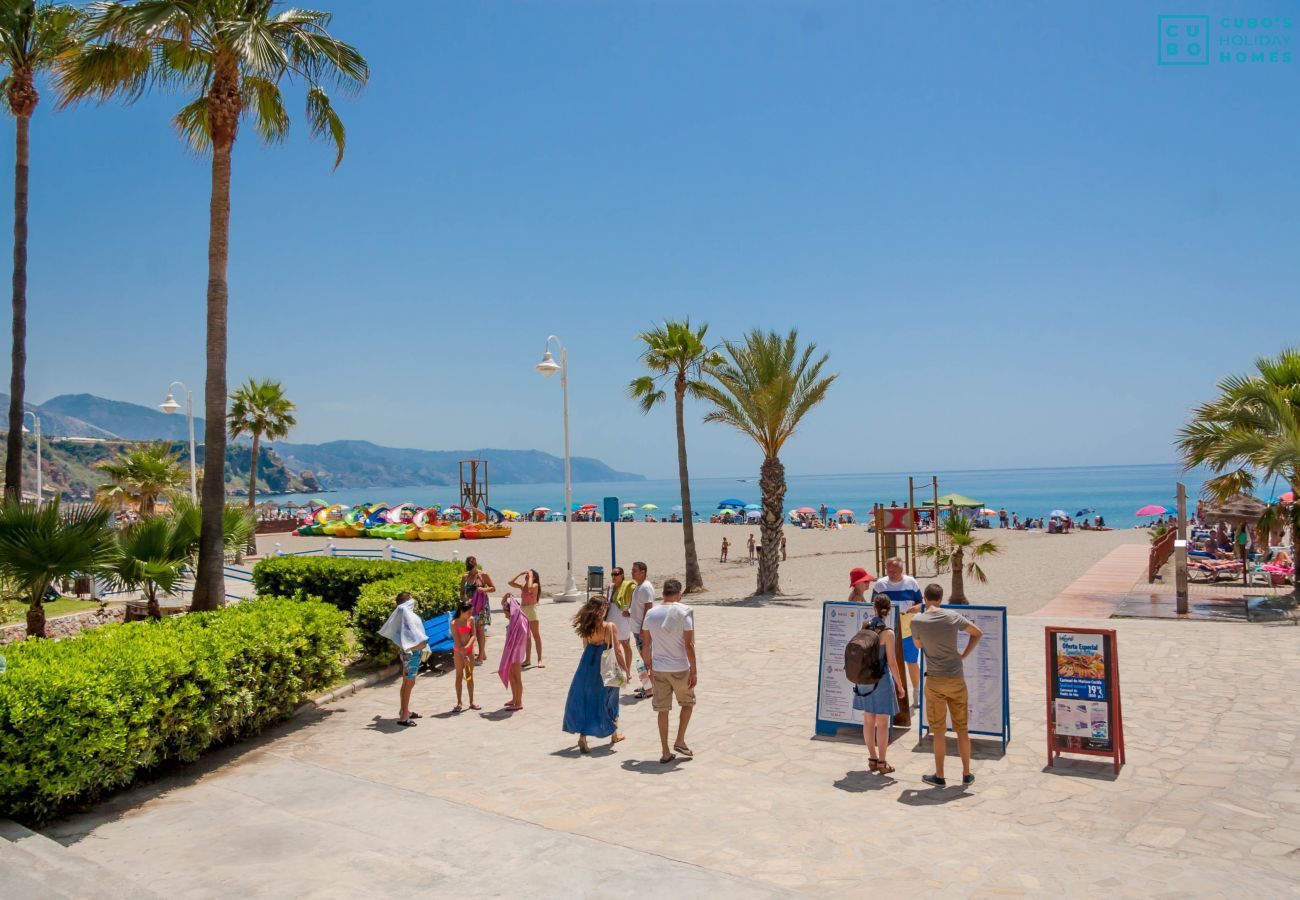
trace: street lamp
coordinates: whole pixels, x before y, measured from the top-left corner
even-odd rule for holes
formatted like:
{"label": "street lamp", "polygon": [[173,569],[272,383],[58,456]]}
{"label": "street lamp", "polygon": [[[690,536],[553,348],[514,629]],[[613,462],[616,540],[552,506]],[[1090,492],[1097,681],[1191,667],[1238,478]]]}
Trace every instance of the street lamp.
{"label": "street lamp", "polygon": [[[38,508],[43,502],[43,479],[41,449],[41,419],[34,411],[29,410],[25,412],[25,416],[31,416],[34,422],[34,431],[36,446],[36,500]],[[22,431],[27,431],[25,425]]]}
{"label": "street lamp", "polygon": [[175,413],[181,408],[170,389],[178,386],[185,392],[187,399],[186,410],[188,422],[189,440],[189,452],[191,497],[193,502],[198,503],[197,488],[196,459],[196,451],[194,429],[193,402],[193,395],[183,382],[173,381],[168,387],[167,398],[158,406],[164,413],[169,414]]}
{"label": "street lamp", "polygon": [[[577,602],[585,599],[585,594],[577,588],[573,571],[571,475],[570,464],[570,436],[569,432],[567,351],[557,336],[551,335],[547,340],[542,359],[535,368],[547,377],[559,372],[561,376],[565,456],[565,526],[566,548],[566,578],[564,592],[552,596],[554,600],[562,602]],[[555,342],[560,354],[560,362],[556,362],[549,348],[551,340]]]}

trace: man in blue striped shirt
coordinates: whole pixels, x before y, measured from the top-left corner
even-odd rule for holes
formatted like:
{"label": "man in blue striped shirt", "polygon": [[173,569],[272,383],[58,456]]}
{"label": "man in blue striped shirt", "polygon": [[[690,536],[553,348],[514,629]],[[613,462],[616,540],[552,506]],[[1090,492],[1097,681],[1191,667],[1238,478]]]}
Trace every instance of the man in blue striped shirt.
{"label": "man in blue striped shirt", "polygon": [[916,708],[919,704],[920,683],[919,652],[910,633],[910,621],[903,624],[902,615],[919,612],[924,604],[922,592],[914,577],[904,574],[903,561],[898,556],[886,560],[886,577],[876,581],[873,586],[873,596],[884,593],[897,610],[900,617],[900,631],[903,636],[903,653],[912,686],[912,706]]}

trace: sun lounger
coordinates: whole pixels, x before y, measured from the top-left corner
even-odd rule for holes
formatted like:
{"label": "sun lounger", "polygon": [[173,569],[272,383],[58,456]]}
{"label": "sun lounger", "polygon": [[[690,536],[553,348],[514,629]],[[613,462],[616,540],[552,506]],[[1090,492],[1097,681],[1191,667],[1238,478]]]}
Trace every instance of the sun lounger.
{"label": "sun lounger", "polygon": [[1188,563],[1189,575],[1195,574],[1199,576],[1198,580],[1209,582],[1214,582],[1225,576],[1239,576],[1244,568],[1240,561],[1214,560],[1203,559]]}

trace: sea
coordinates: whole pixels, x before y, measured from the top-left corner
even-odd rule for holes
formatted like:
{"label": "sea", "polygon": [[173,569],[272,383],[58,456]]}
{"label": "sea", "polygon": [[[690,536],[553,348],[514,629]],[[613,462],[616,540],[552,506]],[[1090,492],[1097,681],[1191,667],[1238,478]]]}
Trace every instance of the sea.
{"label": "sea", "polygon": [[[937,471],[939,494],[958,493],[976,500],[993,509],[1004,507],[1022,517],[1047,518],[1057,509],[1073,516],[1085,509],[1088,516],[1102,515],[1110,527],[1129,527],[1152,520],[1136,516],[1137,509],[1154,504],[1174,509],[1177,481],[1186,484],[1191,509],[1209,473],[1201,470],[1186,471],[1179,464]],[[874,502],[906,504],[908,493],[908,475],[882,472],[878,474],[791,475],[787,477],[786,511],[804,507],[853,510],[859,520],[865,520]],[[575,505],[592,503],[602,508],[605,497],[616,497],[621,504],[636,503],[638,520],[649,512],[662,520],[681,502],[677,478],[639,481],[574,483],[572,494]],[[318,493],[269,496],[279,503],[305,503],[318,498],[332,504],[413,503],[420,506],[457,504],[456,486],[416,486],[355,488]],[[692,507],[705,518],[724,501],[761,502],[757,475],[691,479]],[[489,485],[490,506],[523,513],[543,506],[559,512],[565,507],[563,483]],[[933,496],[929,474],[915,478],[917,504]],[[650,512],[640,508],[648,503],[658,508]]]}

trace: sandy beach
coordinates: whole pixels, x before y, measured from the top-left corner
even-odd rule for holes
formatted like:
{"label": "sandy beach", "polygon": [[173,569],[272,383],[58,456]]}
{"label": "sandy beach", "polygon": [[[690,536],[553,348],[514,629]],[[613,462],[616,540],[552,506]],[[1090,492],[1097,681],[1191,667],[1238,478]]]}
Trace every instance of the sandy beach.
{"label": "sandy beach", "polygon": [[[1119,544],[1146,544],[1146,531],[1135,529],[1050,535],[1042,531],[1023,532],[993,529],[980,532],[980,539],[994,539],[1003,549],[984,566],[990,581],[981,585],[967,578],[967,595],[972,602],[1006,605],[1011,615],[1036,611]],[[788,558],[781,566],[781,603],[812,603],[847,596],[849,569],[862,565],[877,575],[873,550],[873,535],[860,525],[833,531],[786,528]],[[563,588],[565,557],[564,523],[517,523],[510,538],[492,540],[394,543],[399,550],[449,560],[454,552],[476,555],[503,594],[507,581],[525,568],[537,568],[547,594]],[[758,539],[758,530],[736,525],[700,524],[694,529],[707,592],[690,597],[693,604],[746,604],[755,589],[756,567],[746,560],[745,544],[751,529]],[[682,577],[684,565],[680,524],[637,522],[616,525],[617,559],[626,568],[635,560],[645,561],[657,586],[667,577]],[[610,568],[610,530],[606,523],[573,523],[574,567],[580,588],[584,583],[588,564]],[[277,541],[285,553],[325,546],[326,538],[264,535],[258,538],[260,552],[269,553]],[[335,542],[339,548],[382,548],[383,540],[341,539]],[[731,560],[720,564],[719,552],[724,534],[731,539]],[[948,587],[950,574],[919,580],[936,580]]]}

